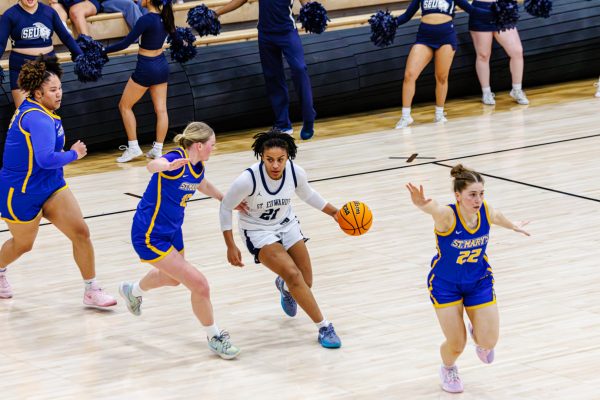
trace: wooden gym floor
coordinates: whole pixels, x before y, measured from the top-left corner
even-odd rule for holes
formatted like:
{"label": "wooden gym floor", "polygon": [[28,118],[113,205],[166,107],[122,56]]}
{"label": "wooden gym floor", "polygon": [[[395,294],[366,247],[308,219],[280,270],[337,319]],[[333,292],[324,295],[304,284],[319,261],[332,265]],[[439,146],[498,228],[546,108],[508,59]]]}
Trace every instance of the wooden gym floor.
{"label": "wooden gym floor", "polygon": [[[9,267],[8,277],[16,294],[13,299],[0,301],[0,380],[2,399],[183,399],[599,399],[600,387],[600,316],[598,260],[600,244],[600,163],[599,99],[595,99],[591,80],[528,90],[532,106],[522,107],[508,101],[508,93],[499,93],[496,108],[482,106],[476,98],[453,101],[447,107],[449,123],[439,126],[431,123],[433,106],[417,107],[414,127],[403,132],[391,129],[400,115],[397,109],[319,121],[317,139],[301,143],[297,162],[307,170],[314,188],[335,205],[359,198],[374,210],[374,226],[368,234],[360,237],[345,236],[330,218],[297,200],[294,207],[307,237],[315,274],[314,293],[325,315],[333,322],[344,344],[340,350],[325,350],[316,343],[316,328],[301,310],[295,319],[282,314],[272,272],[254,263],[237,235],[247,267],[240,270],[228,265],[218,222],[218,201],[197,198],[188,205],[184,230],[187,257],[208,277],[218,325],[228,331],[243,353],[234,361],[221,360],[207,350],[203,330],[192,314],[186,288],[161,288],[145,296],[142,317],[132,317],[121,302],[113,311],[86,310],[81,303],[83,285],[71,255],[70,243],[52,226],[42,226],[34,249]],[[487,201],[513,220],[530,220],[530,238],[495,226],[487,253],[494,269],[501,320],[501,335],[493,365],[480,364],[471,341],[457,363],[466,389],[462,395],[448,395],[439,388],[439,345],[443,340],[426,290],[426,277],[435,248],[431,218],[414,208],[404,185],[408,182],[424,185],[427,195],[445,203],[452,201],[449,167],[460,162],[485,174]],[[115,153],[91,156],[67,168],[68,181],[87,218],[96,250],[98,278],[114,296],[120,281],[139,279],[149,267],[138,262],[128,236],[137,198],[127,194],[142,195],[149,177],[143,160],[120,166],[114,163]],[[254,160],[249,149],[251,133],[218,136],[219,148],[207,164],[207,178],[223,190]],[[0,242],[9,238],[5,224],[0,224]],[[409,164],[405,159],[415,152],[420,156]]]}

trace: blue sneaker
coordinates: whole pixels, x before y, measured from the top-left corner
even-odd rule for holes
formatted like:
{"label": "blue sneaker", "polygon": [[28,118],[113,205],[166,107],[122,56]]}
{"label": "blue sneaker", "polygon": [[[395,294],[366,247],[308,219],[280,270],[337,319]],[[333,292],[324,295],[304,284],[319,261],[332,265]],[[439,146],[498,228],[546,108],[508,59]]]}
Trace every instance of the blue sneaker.
{"label": "blue sneaker", "polygon": [[341,348],[341,340],[337,335],[331,322],[327,327],[323,327],[319,329],[318,337],[318,341],[323,347],[328,348]]}
{"label": "blue sneaker", "polygon": [[305,128],[303,127],[301,131],[300,136],[302,140],[308,140],[312,138],[314,134],[314,129]]}
{"label": "blue sneaker", "polygon": [[281,294],[281,304],[282,308],[287,315],[291,317],[295,316],[297,312],[297,303],[289,292],[284,289],[284,281],[279,275],[275,282],[276,286]]}

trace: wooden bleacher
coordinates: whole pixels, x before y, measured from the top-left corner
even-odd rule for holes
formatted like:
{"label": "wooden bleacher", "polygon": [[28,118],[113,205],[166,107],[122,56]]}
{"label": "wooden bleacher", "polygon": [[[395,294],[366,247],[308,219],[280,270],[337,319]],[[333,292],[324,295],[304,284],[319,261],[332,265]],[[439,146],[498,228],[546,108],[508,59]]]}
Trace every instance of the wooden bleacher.
{"label": "wooden bleacher", "polygon": [[[239,23],[256,21],[258,17],[258,0],[249,0],[248,3],[236,10],[221,17],[220,20],[224,28],[222,33],[215,37],[197,37],[196,45],[209,45],[238,42],[248,40],[256,39],[258,34],[256,28],[244,29],[238,29],[227,31],[227,26]],[[87,18],[91,36],[98,40],[117,39],[127,35],[129,29],[121,13],[103,13]],[[398,8],[409,0],[326,0],[322,2],[330,12],[334,11],[358,9],[370,6],[380,6],[384,8],[391,6]],[[202,3],[213,9],[220,7],[229,2],[229,0],[209,0],[205,1],[190,1],[183,4],[174,4],[176,26],[187,26],[186,22],[188,10]],[[333,18],[328,26],[329,30],[352,28],[366,24],[371,13]],[[126,49],[112,55],[120,55],[135,54],[138,50],[138,45],[132,45]],[[7,0],[0,0],[0,12],[11,6],[14,2]],[[70,61],[70,54],[66,52],[57,53],[61,62]],[[8,69],[8,60],[1,60],[0,64],[3,68]],[[294,3],[294,13],[298,13],[300,6],[299,2]],[[55,45],[62,45],[58,37],[54,36]],[[10,43],[7,43],[7,51],[10,51]],[[400,10],[394,10],[396,14]]]}

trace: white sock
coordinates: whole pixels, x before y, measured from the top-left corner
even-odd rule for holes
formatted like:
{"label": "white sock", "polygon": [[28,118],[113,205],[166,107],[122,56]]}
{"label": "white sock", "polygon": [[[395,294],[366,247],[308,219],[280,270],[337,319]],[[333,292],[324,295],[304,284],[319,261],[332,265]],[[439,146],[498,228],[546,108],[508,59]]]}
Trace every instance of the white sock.
{"label": "white sock", "polygon": [[131,149],[139,149],[139,145],[137,140],[132,140],[134,141],[128,141],[128,148]]}
{"label": "white sock", "polygon": [[285,280],[284,282],[283,289],[288,292],[290,292],[288,287],[286,283],[285,284]]}
{"label": "white sock", "polygon": [[439,117],[443,117],[444,115],[444,107],[435,106],[435,115]]}
{"label": "white sock", "polygon": [[402,117],[407,118],[409,118],[411,113],[411,107],[402,107]]}
{"label": "white sock", "polygon": [[155,142],[153,144],[153,148],[155,148],[161,151],[162,152],[163,147],[163,143]]}
{"label": "white sock", "polygon": [[520,83],[517,84],[515,83],[512,84],[512,89],[515,90],[522,90],[522,84]]}
{"label": "white sock", "polygon": [[142,297],[145,293],[145,291],[141,289],[140,284],[139,286],[140,281],[138,281],[133,284],[133,285],[131,293],[133,297]]}
{"label": "white sock", "polygon": [[84,280],[85,287],[86,291],[87,289],[91,289],[92,285],[92,284],[96,282],[96,278],[95,277],[93,278],[88,280]]}
{"label": "white sock", "polygon": [[319,329],[325,327],[327,327],[329,324],[329,322],[325,317],[322,322],[316,323],[317,328]]}
{"label": "white sock", "polygon": [[491,87],[482,87],[482,92],[485,96],[485,94],[489,94],[493,93],[491,91]]}
{"label": "white sock", "polygon": [[204,326],[204,329],[205,327],[207,333],[207,337],[210,339],[213,337],[221,335],[220,334],[220,332],[216,323],[216,322],[212,324],[214,325],[208,326]]}

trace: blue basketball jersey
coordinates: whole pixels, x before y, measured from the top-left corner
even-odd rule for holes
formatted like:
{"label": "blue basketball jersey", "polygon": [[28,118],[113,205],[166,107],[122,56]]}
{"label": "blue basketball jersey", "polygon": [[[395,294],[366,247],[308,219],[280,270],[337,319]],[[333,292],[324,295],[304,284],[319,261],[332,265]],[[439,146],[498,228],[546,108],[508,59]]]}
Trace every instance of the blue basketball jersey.
{"label": "blue basketball jersey", "polygon": [[459,207],[455,204],[449,204],[454,213],[454,224],[446,233],[435,230],[438,254],[434,256],[431,263],[432,272],[435,276],[454,283],[465,283],[478,281],[487,275],[491,274],[491,268],[488,263],[486,252],[487,244],[489,240],[490,221],[485,201],[477,214],[478,222],[475,229],[470,229],[463,219]]}
{"label": "blue basketball jersey", "polygon": [[[3,156],[3,166],[0,172],[0,179],[23,193],[43,193],[55,190],[63,181],[63,170],[62,165],[77,159],[77,155],[74,151],[62,152],[65,142],[65,136],[60,117],[31,98],[26,98],[15,112],[8,129]],[[54,147],[47,150],[59,153],[60,157],[51,165],[41,166],[38,152],[39,148],[34,145],[37,140],[51,147],[54,139]],[[42,131],[31,129],[30,127],[39,126],[40,122],[49,128]],[[52,124],[55,129],[52,133]]]}
{"label": "blue basketball jersey", "polygon": [[[203,162],[194,165],[188,164],[177,170],[154,173],[151,179],[134,215],[134,227],[146,229],[146,237],[155,236],[167,236],[181,228],[184,218],[184,213],[187,202],[193,195],[204,177],[204,169]],[[182,148],[178,148],[162,156],[171,162],[176,159],[188,157],[186,150]]]}

